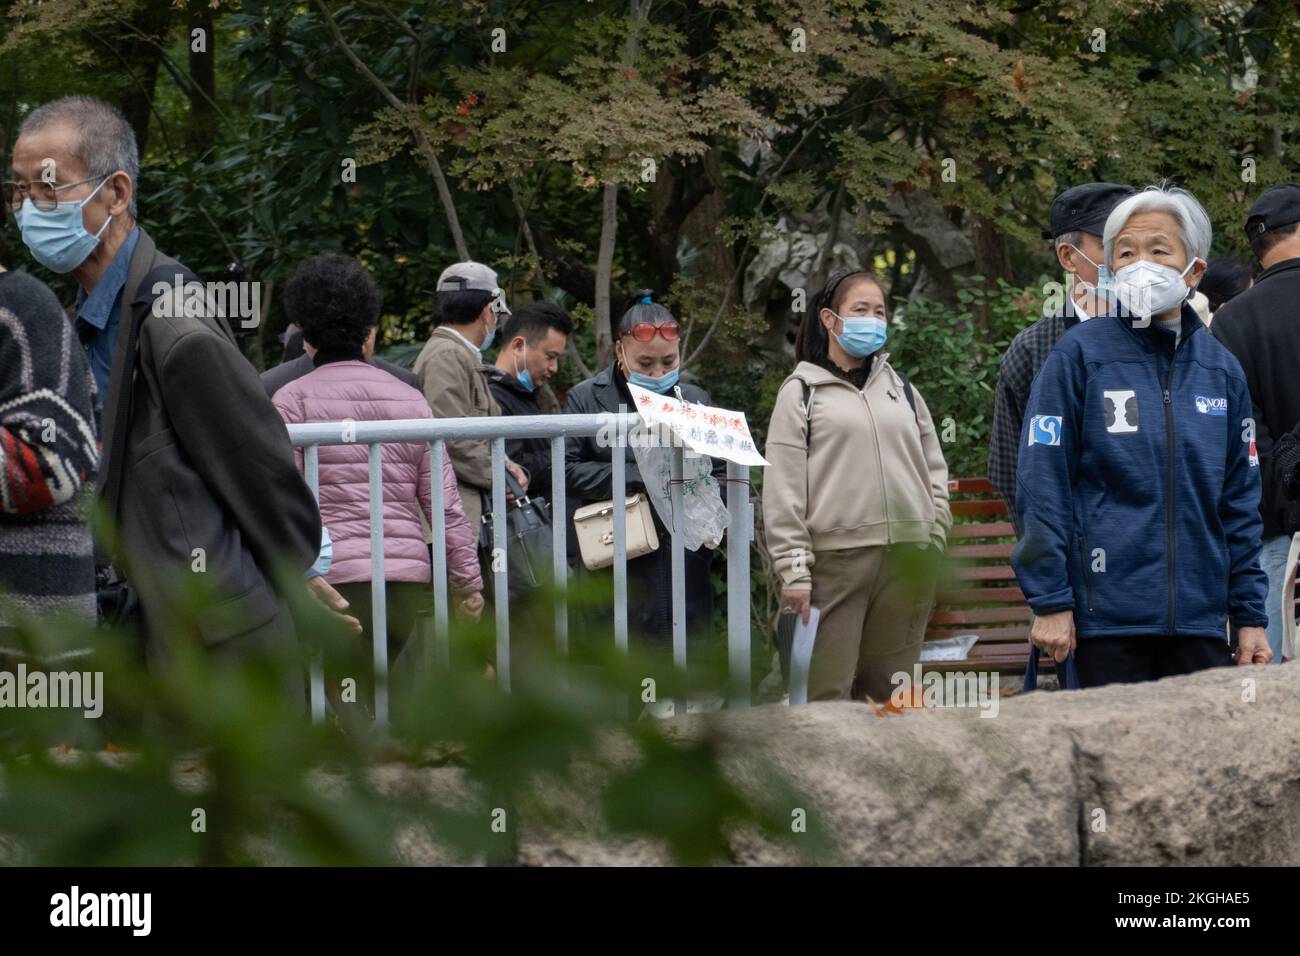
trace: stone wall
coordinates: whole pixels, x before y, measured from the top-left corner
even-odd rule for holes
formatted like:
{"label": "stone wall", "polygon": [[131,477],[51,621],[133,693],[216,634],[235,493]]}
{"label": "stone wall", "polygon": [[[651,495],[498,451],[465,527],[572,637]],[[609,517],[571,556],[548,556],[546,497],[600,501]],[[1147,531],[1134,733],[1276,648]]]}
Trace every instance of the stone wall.
{"label": "stone wall", "polygon": [[[979,717],[977,709],[935,709],[878,717],[861,704],[771,705],[670,722],[671,733],[686,739],[708,732],[720,735],[727,770],[745,790],[760,795],[782,773],[807,795],[788,812],[804,811],[811,831],[778,841],[755,833],[735,833],[731,841],[733,862],[752,865],[816,862],[856,865],[1300,865],[1300,664],[1245,669],[1227,668],[1145,684],[1003,698],[996,717]],[[581,782],[595,772],[579,770],[579,782],[543,799],[563,825],[551,832],[527,831],[520,837],[519,862],[535,864],[651,864],[669,862],[662,849],[648,842],[620,840],[602,834]],[[416,841],[405,848],[410,862],[436,862],[440,855]],[[816,830],[825,834],[824,848],[811,853]]]}

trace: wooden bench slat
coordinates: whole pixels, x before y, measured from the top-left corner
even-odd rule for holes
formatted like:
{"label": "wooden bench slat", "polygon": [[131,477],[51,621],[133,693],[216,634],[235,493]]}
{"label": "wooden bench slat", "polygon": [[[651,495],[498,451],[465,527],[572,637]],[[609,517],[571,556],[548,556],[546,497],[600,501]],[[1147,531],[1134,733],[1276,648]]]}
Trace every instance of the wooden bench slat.
{"label": "wooden bench slat", "polygon": [[988,477],[953,478],[948,481],[948,486],[950,493],[965,493],[992,494],[996,493],[995,489]]}
{"label": "wooden bench slat", "polygon": [[966,634],[976,634],[979,639],[976,646],[983,643],[994,643],[1014,641],[1028,641],[1029,631],[1027,626],[1018,627],[992,628],[969,627],[956,629],[927,628],[925,640],[936,640]]}
{"label": "wooden bench slat", "polygon": [[930,618],[929,625],[957,625],[987,623],[997,623],[1017,621],[1027,621],[1031,618],[1029,606],[1008,605],[1003,607],[954,610],[936,610]]}
{"label": "wooden bench slat", "polygon": [[1008,565],[1000,565],[996,566],[959,566],[953,569],[953,575],[957,580],[992,581],[1015,581],[1016,577],[1013,569]]}
{"label": "wooden bench slat", "polygon": [[962,589],[938,593],[936,597],[936,608],[955,605],[999,603],[1017,604],[1026,602],[1023,591],[1018,587],[998,587]]}
{"label": "wooden bench slat", "polygon": [[1008,514],[1005,503],[999,499],[992,499],[980,500],[971,500],[950,502],[951,514],[959,516],[1004,516]]}
{"label": "wooden bench slat", "polygon": [[949,553],[953,558],[964,559],[1010,559],[1016,545],[1010,541],[1006,543],[961,545],[956,545],[949,549]]}
{"label": "wooden bench slat", "polygon": [[981,522],[958,524],[953,525],[949,530],[947,536],[949,540],[980,538],[1014,537],[1014,526],[1010,521],[1004,522]]}

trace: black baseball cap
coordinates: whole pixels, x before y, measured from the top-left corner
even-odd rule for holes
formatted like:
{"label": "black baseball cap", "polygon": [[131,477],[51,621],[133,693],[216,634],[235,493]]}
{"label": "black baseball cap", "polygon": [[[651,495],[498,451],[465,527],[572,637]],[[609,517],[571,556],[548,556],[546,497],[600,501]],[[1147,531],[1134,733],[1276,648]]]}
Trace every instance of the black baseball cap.
{"label": "black baseball cap", "polygon": [[1287,183],[1269,187],[1256,200],[1249,211],[1245,226],[1247,238],[1252,239],[1265,232],[1300,220],[1300,185]]}
{"label": "black baseball cap", "polygon": [[1106,219],[1119,203],[1137,191],[1131,186],[1112,183],[1094,182],[1079,185],[1066,190],[1056,197],[1050,208],[1050,229],[1042,232],[1042,239],[1052,240],[1067,232],[1080,231],[1101,237]]}

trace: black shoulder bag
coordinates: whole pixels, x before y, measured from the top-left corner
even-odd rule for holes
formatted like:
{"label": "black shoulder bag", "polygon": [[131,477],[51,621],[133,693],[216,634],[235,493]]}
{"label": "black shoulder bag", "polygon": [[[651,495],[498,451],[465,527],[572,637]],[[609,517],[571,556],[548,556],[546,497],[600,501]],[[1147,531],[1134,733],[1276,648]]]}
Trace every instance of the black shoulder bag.
{"label": "black shoulder bag", "polygon": [[[506,514],[508,597],[513,602],[542,587],[550,580],[552,569],[552,519],[549,506],[544,498],[529,498],[507,468],[505,475],[507,486],[516,499],[513,505],[507,503]],[[490,498],[486,493],[481,493],[483,500],[482,517],[478,547],[486,598],[494,598],[495,576],[493,572],[494,522]]]}

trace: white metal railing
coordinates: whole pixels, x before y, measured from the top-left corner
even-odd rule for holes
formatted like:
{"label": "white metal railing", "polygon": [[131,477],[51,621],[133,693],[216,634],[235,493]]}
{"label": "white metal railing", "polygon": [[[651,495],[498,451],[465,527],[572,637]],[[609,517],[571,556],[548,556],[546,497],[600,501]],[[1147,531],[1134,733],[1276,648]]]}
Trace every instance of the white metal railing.
{"label": "white metal railing", "polygon": [[[554,621],[558,650],[568,653],[568,638],[565,438],[612,435],[615,449],[625,447],[626,436],[641,425],[637,414],[589,414],[313,423],[288,426],[293,446],[304,448],[304,467],[308,483],[319,500],[319,445],[352,443],[368,445],[369,471],[373,657],[375,672],[375,719],[387,723],[389,711],[383,512],[382,445],[388,443],[429,443],[431,452],[431,508],[434,659],[445,666],[449,661],[447,576],[443,461],[447,440],[478,439],[491,441],[493,544],[495,554],[507,551],[505,444],[506,439],[549,439],[551,444],[553,541]],[[727,463],[729,527],[726,534],[728,659],[727,705],[747,707],[750,701],[750,548],[754,525],[747,466]],[[611,454],[614,543],[613,636],[617,649],[628,651],[625,454]],[[684,555],[680,523],[683,512],[679,479],[670,485],[674,525],[670,539],[672,570],[672,642],[674,666],[685,672],[687,664]],[[510,617],[507,561],[494,561],[496,672],[502,688],[510,690]],[[310,669],[312,719],[323,720],[325,709],[323,672],[318,661]],[[682,478],[683,448],[674,446],[672,478]],[[685,700],[675,701],[675,713],[685,713]]]}

